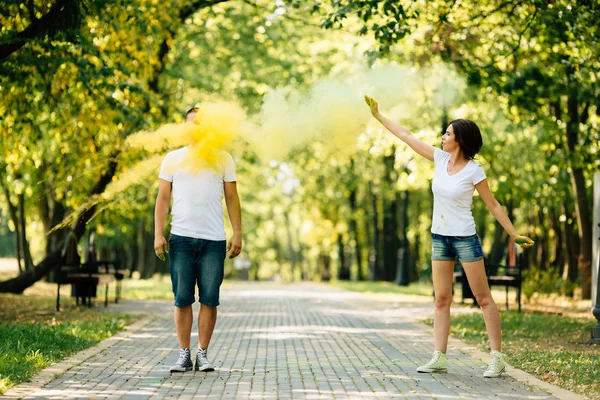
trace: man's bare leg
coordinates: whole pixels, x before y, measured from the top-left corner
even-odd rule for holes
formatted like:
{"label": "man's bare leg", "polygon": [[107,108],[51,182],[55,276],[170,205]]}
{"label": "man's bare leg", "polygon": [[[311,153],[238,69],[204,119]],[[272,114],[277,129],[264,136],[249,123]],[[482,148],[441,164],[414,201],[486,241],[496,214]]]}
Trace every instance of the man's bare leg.
{"label": "man's bare leg", "polygon": [[201,349],[207,349],[209,345],[214,329],[216,323],[217,315],[217,307],[213,307],[202,304],[198,316],[198,347]]}
{"label": "man's bare leg", "polygon": [[192,322],[193,318],[192,305],[185,307],[175,307],[174,315],[174,319],[178,341],[180,348],[179,357],[177,361],[170,369],[171,372],[185,372],[191,370],[193,367],[193,361],[192,361],[190,348]]}
{"label": "man's bare leg", "polygon": [[202,304],[198,316],[198,352],[196,356],[195,369],[197,371],[203,371],[205,372],[214,371],[214,367],[207,357],[207,349],[210,342],[216,321],[217,315],[217,307],[213,307]]}
{"label": "man's bare leg", "polygon": [[185,307],[175,307],[174,318],[179,346],[181,348],[190,348],[190,341],[193,318],[192,305]]}

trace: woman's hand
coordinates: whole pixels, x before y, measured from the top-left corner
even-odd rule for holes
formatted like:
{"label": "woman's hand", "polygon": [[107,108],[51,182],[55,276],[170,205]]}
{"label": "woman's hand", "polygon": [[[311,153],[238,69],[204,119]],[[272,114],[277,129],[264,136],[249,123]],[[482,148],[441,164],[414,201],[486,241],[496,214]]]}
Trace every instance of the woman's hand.
{"label": "woman's hand", "polygon": [[365,101],[370,108],[371,112],[374,117],[377,117],[379,114],[378,107],[378,103],[374,99],[370,97],[365,95],[364,97]]}
{"label": "woman's hand", "polygon": [[526,249],[533,246],[534,245],[534,241],[528,237],[519,235],[516,235],[514,238],[515,243],[522,247],[524,249]]}

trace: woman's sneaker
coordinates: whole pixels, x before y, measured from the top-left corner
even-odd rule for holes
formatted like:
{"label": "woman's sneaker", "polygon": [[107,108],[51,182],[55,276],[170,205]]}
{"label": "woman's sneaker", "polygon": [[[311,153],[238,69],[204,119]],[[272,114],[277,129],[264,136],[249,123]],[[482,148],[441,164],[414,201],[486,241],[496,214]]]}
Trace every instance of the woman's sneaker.
{"label": "woman's sneaker", "polygon": [[179,357],[177,361],[174,365],[170,367],[170,372],[184,372],[192,370],[193,365],[190,354],[190,350],[187,348],[180,349],[180,353]]}
{"label": "woman's sneaker", "polygon": [[417,372],[424,373],[447,372],[447,367],[446,354],[439,351],[435,351],[431,360],[426,364],[417,368]]}
{"label": "woman's sneaker", "polygon": [[487,369],[484,373],[483,376],[487,378],[496,378],[501,376],[501,374],[505,372],[506,366],[504,359],[503,354],[497,351],[491,351],[491,361]]}

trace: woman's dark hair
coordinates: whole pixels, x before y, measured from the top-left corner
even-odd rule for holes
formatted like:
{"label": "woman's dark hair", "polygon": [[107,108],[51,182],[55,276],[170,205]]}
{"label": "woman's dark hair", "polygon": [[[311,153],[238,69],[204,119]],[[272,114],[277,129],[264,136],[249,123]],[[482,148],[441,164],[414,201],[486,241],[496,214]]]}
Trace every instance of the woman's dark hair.
{"label": "woman's dark hair", "polygon": [[462,152],[466,158],[472,160],[481,149],[483,144],[481,132],[476,124],[472,121],[464,119],[458,119],[451,122],[456,140],[459,145]]}

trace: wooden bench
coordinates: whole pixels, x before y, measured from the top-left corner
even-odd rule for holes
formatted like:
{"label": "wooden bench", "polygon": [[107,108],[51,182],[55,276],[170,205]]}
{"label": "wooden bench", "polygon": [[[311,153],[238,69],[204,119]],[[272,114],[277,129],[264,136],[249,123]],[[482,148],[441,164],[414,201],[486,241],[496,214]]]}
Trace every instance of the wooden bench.
{"label": "wooden bench", "polygon": [[517,255],[517,245],[511,240],[509,243],[507,254],[505,260],[505,264],[498,265],[486,264],[486,273],[488,277],[488,283],[490,287],[495,286],[504,286],[506,293],[505,302],[506,300],[506,308],[508,311],[508,303],[509,287],[514,287],[517,291],[517,295],[518,311],[521,312],[522,277],[522,272],[521,270],[523,253]]}
{"label": "wooden bench", "polygon": [[115,304],[120,299],[121,289],[121,281],[124,279],[125,271],[119,269],[119,260],[94,260],[92,256],[90,261],[82,264],[77,249],[77,241],[75,236],[72,235],[68,238],[66,247],[63,253],[63,262],[59,263],[56,267],[53,274],[53,282],[57,283],[57,294],[56,307],[58,312],[60,309],[60,291],[61,285],[72,284],[71,296],[76,298],[76,305],[81,301],[90,308],[92,304],[92,297],[96,297],[98,285],[105,285],[105,294],[104,305],[108,307],[108,300],[109,284],[116,281],[115,296]]}
{"label": "wooden bench", "polygon": [[[517,297],[518,311],[521,312],[522,276],[521,272],[522,258],[523,254],[517,254],[517,245],[511,241],[510,242],[504,264],[493,264],[485,263],[486,273],[489,286],[504,286],[506,290],[506,294],[505,301],[507,311],[508,309],[508,297],[509,287],[513,287],[517,289]],[[470,289],[460,262],[457,261],[455,271],[453,275],[453,283],[462,283],[462,302],[466,299],[472,299],[477,303]]]}

